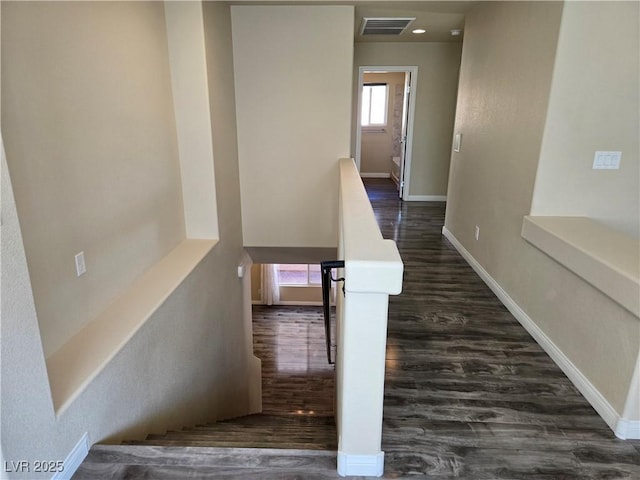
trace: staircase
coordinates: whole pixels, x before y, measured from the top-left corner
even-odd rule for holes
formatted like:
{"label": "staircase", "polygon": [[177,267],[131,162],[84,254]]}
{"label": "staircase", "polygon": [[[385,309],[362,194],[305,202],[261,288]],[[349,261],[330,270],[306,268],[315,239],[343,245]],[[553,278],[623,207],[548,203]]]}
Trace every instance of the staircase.
{"label": "staircase", "polygon": [[[162,435],[152,434],[140,441],[127,441],[120,445],[94,445],[74,476],[74,480],[90,479],[94,480],[144,478],[159,480],[179,480],[185,478],[246,479],[337,479],[337,434],[333,413],[334,391],[334,369],[326,360],[322,311],[317,307],[268,307],[254,306],[253,313],[254,354],[262,360],[262,407],[265,414],[256,414],[167,432]],[[286,363],[284,370],[279,364],[284,358]]]}
{"label": "staircase", "polygon": [[334,417],[309,415],[277,415],[255,414],[229,420],[201,425],[177,431],[169,431],[162,435],[152,434],[140,441],[127,441],[120,445],[94,445],[73,479],[89,479],[108,478],[113,479],[136,478],[172,479],[191,478],[338,478],[336,472],[336,459],[337,441]]}
{"label": "staircase", "polygon": [[316,450],[337,450],[337,445],[335,420],[331,417],[300,415],[273,415],[255,414],[229,420],[197,426],[179,431],[170,431],[163,435],[148,435],[146,440],[122,442],[129,445],[178,446],[237,448],[262,448]]}

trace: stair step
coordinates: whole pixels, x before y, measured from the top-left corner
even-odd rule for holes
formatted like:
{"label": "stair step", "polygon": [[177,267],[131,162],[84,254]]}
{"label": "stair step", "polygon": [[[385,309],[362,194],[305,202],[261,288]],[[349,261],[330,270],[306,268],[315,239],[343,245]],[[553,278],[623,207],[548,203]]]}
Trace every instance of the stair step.
{"label": "stair step", "polygon": [[327,476],[327,472],[335,472],[336,464],[336,452],[288,449],[290,450],[250,448],[180,447],[120,445],[94,445],[73,478],[77,480],[104,478],[152,478],[157,480],[183,478],[258,478],[266,480],[288,478],[300,478],[299,473],[300,469],[304,469],[306,479],[336,478],[336,476]]}
{"label": "stair step", "polygon": [[291,441],[299,442],[326,443],[334,442],[336,437],[336,431],[294,432],[287,432],[277,431],[273,432],[258,430],[249,430],[245,432],[191,431],[179,432],[163,435],[150,435],[144,440],[153,440],[162,438],[171,439],[179,439],[188,440],[189,438],[198,439],[204,439],[209,438],[213,440],[245,441],[262,440],[268,440],[272,442]]}
{"label": "stair step", "polygon": [[240,431],[252,429],[272,431],[303,431],[326,430],[335,430],[335,425],[327,425],[323,424],[309,425],[302,424],[298,425],[293,424],[289,425],[283,424],[261,424],[239,423],[222,423],[218,424],[213,424],[203,425],[181,430],[182,431],[188,430],[231,431]]}
{"label": "stair step", "polygon": [[157,438],[136,442],[127,442],[126,445],[150,446],[201,447],[240,448],[248,448],[263,449],[268,448],[281,450],[286,449],[309,450],[334,450],[338,447],[336,442],[328,442],[324,443],[320,442],[309,442],[283,441],[275,442],[271,440],[246,439],[237,441],[220,439],[203,438],[197,439],[192,438],[178,439]]}
{"label": "stair step", "polygon": [[204,436],[235,437],[245,437],[252,434],[280,438],[284,436],[304,437],[309,436],[328,435],[335,434],[335,429],[320,428],[314,429],[282,429],[276,428],[272,429],[262,428],[257,428],[235,429],[231,430],[211,428],[198,428],[177,432],[168,432],[163,436],[172,437],[184,437],[185,435]]}
{"label": "stair step", "polygon": [[314,450],[335,450],[337,446],[337,437],[334,417],[324,416],[286,415],[273,415],[255,414],[219,422],[201,425],[177,431],[169,431],[164,434],[151,434],[141,441],[131,441],[123,442],[124,445],[147,445],[173,447],[181,446],[202,447],[259,448]]}
{"label": "stair step", "polygon": [[303,425],[315,425],[319,424],[335,426],[335,420],[333,416],[310,415],[283,415],[261,414],[254,414],[207,424],[205,425],[236,424],[252,424]]}
{"label": "stair step", "polygon": [[227,430],[252,428],[273,429],[280,429],[287,430],[302,429],[300,430],[317,428],[324,429],[335,429],[335,425],[317,424],[301,424],[253,423],[233,423],[221,422],[219,423],[199,424],[192,427],[186,427],[180,430],[171,430],[174,431],[182,431],[194,429],[216,429]]}

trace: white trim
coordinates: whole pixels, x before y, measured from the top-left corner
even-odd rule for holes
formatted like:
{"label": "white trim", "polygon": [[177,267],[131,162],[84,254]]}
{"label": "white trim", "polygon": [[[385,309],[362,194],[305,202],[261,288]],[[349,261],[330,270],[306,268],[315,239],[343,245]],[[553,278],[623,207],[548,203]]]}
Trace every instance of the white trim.
{"label": "white trim", "polygon": [[341,476],[372,476],[379,477],[383,475],[384,465],[384,451],[374,455],[365,455],[347,454],[338,450],[337,456],[338,474]]}
{"label": "white trim", "polygon": [[64,469],[55,473],[51,478],[51,480],[70,480],[88,454],[89,448],[88,432],[85,432],[78,442],[64,460]]}
{"label": "white trim", "polygon": [[423,201],[442,202],[446,202],[448,196],[444,195],[410,195],[406,194],[404,200],[407,201]]}
{"label": "white trim", "polygon": [[405,151],[404,174],[404,182],[403,199],[407,200],[410,181],[414,125],[415,117],[418,70],[418,66],[359,66],[357,90],[356,129],[356,139],[354,161],[359,172],[361,168],[361,145],[362,139],[361,114],[363,78],[364,72],[402,72],[411,74],[411,90],[409,101],[408,121]]}
{"label": "white trim", "polygon": [[623,440],[632,439],[640,439],[640,420],[633,421],[620,418],[618,421],[614,432],[617,437]]}
{"label": "white trim", "polygon": [[372,173],[360,172],[360,177],[363,178],[390,178],[392,174],[388,173]]}
{"label": "white trim", "polygon": [[619,438],[636,438],[640,438],[640,422],[622,419],[618,412],[589,380],[534,322],[528,315],[490,275],[464,247],[447,228],[443,226],[442,233],[452,244],[505,306],[559,367],[596,411]]}
{"label": "white trim", "polygon": [[[630,384],[626,402],[622,417],[619,421],[615,431],[617,436],[622,439],[640,439],[640,354],[639,353]],[[627,420],[630,418],[634,418],[639,420]]]}

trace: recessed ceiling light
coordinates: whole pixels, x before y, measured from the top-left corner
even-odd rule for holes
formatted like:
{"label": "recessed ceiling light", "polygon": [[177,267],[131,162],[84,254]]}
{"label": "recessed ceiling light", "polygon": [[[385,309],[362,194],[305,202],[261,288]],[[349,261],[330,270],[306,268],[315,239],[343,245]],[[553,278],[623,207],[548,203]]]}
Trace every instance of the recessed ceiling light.
{"label": "recessed ceiling light", "polygon": [[421,28],[416,29],[412,30],[412,33],[417,34],[422,34],[426,33],[426,30]]}
{"label": "recessed ceiling light", "polygon": [[450,32],[452,36],[457,36],[461,35],[461,29],[452,29]]}

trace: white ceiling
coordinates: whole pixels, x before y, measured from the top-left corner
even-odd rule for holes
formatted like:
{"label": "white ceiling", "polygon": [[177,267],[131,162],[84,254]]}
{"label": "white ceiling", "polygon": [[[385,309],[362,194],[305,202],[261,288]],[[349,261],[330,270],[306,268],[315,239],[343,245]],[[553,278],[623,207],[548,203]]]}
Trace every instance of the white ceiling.
{"label": "white ceiling", "polygon": [[[355,43],[364,42],[461,42],[463,35],[457,36],[451,36],[450,31],[454,29],[464,29],[464,19],[465,13],[479,2],[475,1],[460,1],[456,0],[442,1],[363,0],[338,1],[306,0],[263,1],[249,0],[235,0],[227,3],[233,4],[274,5],[355,5],[354,34]],[[406,32],[399,36],[379,35],[360,36],[360,31],[363,17],[417,17]],[[422,35],[412,34],[410,30],[422,27],[428,31]]]}

